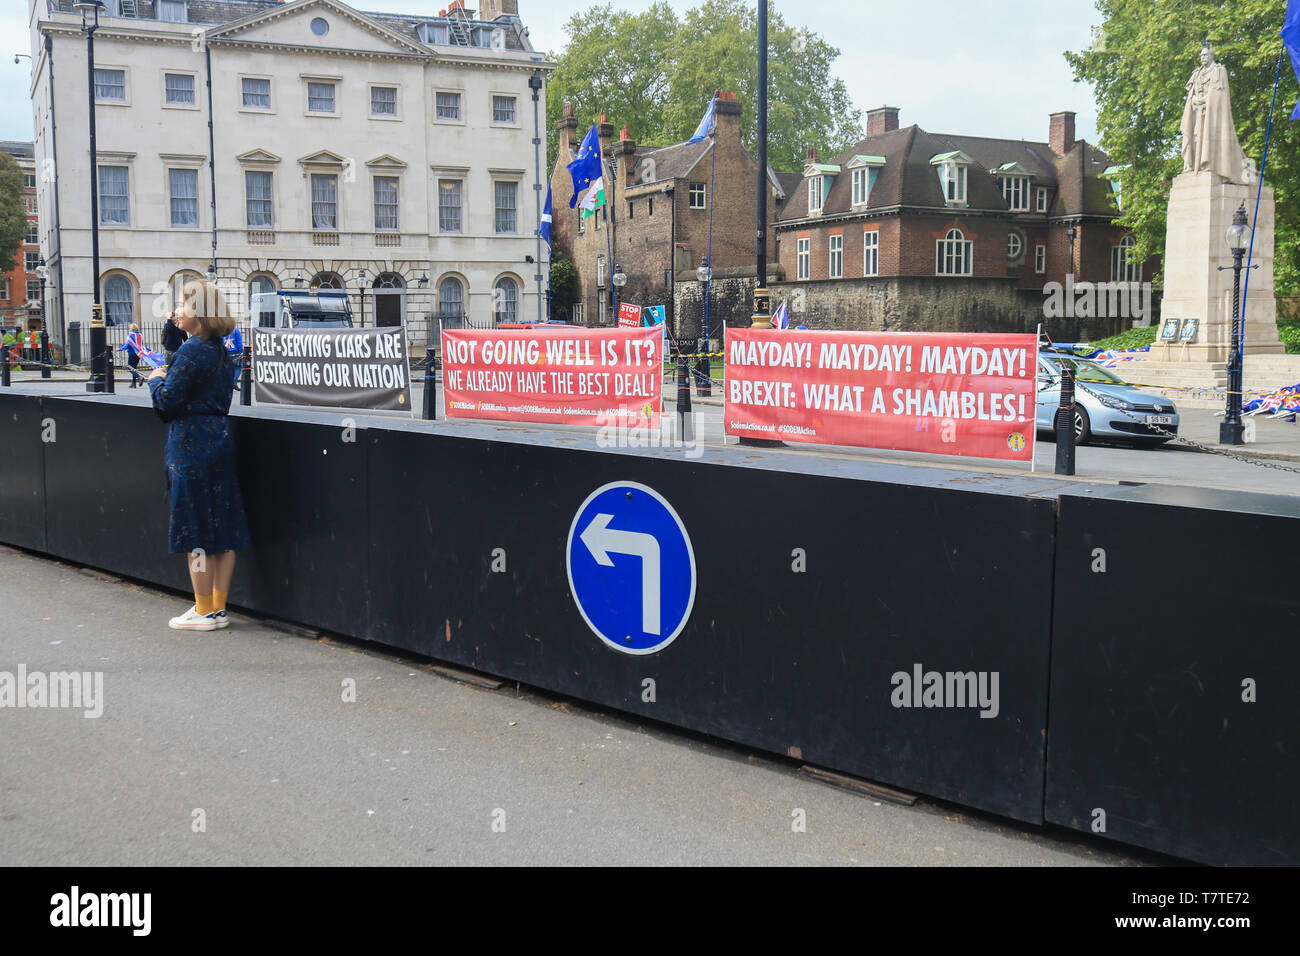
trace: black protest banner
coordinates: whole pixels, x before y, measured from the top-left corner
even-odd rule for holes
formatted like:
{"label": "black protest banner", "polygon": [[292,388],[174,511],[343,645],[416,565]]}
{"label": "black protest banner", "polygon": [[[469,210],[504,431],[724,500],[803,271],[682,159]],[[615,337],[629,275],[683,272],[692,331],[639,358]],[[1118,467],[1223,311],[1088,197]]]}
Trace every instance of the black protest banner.
{"label": "black protest banner", "polygon": [[404,327],[360,329],[255,329],[253,336],[253,369],[257,402],[263,403],[406,411],[411,409],[409,362]]}

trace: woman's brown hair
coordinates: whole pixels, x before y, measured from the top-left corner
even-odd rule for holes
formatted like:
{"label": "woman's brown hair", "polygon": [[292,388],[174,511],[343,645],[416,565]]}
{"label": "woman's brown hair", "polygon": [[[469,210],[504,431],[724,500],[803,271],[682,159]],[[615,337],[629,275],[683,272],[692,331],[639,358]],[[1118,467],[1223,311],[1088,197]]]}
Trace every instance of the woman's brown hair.
{"label": "woman's brown hair", "polygon": [[236,326],[236,321],[231,312],[225,295],[216,284],[204,280],[188,280],[182,286],[182,309],[186,312],[194,315],[200,327],[199,335],[205,339],[222,338],[232,333]]}

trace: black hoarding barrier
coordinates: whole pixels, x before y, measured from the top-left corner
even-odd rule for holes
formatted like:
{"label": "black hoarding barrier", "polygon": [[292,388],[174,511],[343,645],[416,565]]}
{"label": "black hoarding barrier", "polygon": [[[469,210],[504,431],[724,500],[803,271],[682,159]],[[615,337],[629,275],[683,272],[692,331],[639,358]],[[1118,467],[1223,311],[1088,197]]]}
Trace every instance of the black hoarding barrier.
{"label": "black hoarding barrier", "polygon": [[1300,538],[1300,498],[1149,486],[1060,496],[1052,658],[1046,816],[1049,821],[1199,861],[1227,865],[1300,863],[1300,826],[1295,817],[1295,792],[1300,779],[1300,595],[1293,556]]}
{"label": "black hoarding barrier", "polygon": [[42,438],[58,437],[43,420],[40,398],[8,390],[0,393],[0,541],[40,551],[46,551],[45,461]]}
{"label": "black hoarding barrier", "polygon": [[[231,600],[250,610],[408,650],[870,779],[1026,821],[1057,823],[1208,862],[1300,862],[1297,828],[1282,814],[1295,785],[1300,615],[1289,557],[1300,523],[1296,500],[1150,488],[1132,489],[799,455],[757,456],[745,449],[603,449],[570,434],[481,424],[347,418],[336,414],[261,408],[232,415],[254,548],[240,556]],[[99,397],[34,397],[0,395],[0,540],[177,588],[187,588],[184,561],[166,552],[167,508],[162,460],[164,429],[147,406]],[[1242,546],[1238,576],[1223,578],[1221,553]],[[42,443],[40,424],[54,421],[58,441]]]}

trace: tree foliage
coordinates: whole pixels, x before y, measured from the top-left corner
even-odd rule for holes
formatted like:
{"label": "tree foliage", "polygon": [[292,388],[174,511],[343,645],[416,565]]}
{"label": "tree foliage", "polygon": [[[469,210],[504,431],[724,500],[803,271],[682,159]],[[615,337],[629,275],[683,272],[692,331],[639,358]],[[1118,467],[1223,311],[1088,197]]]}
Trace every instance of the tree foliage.
{"label": "tree foliage", "polygon": [[[757,15],[752,5],[741,0],[706,0],[679,19],[667,3],[657,3],[641,14],[616,13],[610,5],[594,7],[571,18],[565,28],[570,42],[560,55],[548,91],[548,153],[553,163],[556,152],[555,128],[565,102],[572,102],[581,127],[607,113],[611,122],[628,124],[632,138],[641,143],[664,144],[683,141],[693,133],[716,88],[736,92],[742,104],[742,137],[747,148],[756,153],[757,75]],[[854,109],[845,83],[832,75],[832,66],[840,51],[815,34],[789,27],[775,10],[769,10],[769,45],[768,138],[769,161],[776,169],[801,169],[807,147],[814,146],[828,156],[858,141],[863,135],[860,112]]]}
{"label": "tree foliage", "polygon": [[559,249],[553,251],[550,267],[551,318],[557,320],[569,320],[573,305],[578,301],[579,295],[578,278],[576,268],[572,260]]}
{"label": "tree foliage", "polygon": [[24,175],[16,160],[7,153],[0,152],[0,273],[7,273],[12,269],[17,253],[25,239],[26,231],[26,206],[24,194]]}
{"label": "tree foliage", "polygon": [[[1163,251],[1170,180],[1182,171],[1180,120],[1186,96],[1185,84],[1197,65],[1202,42],[1208,38],[1218,59],[1228,69],[1234,120],[1241,146],[1259,168],[1262,159],[1281,41],[1278,35],[1283,19],[1283,5],[1273,0],[1235,0],[1227,4],[1214,0],[1097,0],[1104,21],[1090,50],[1065,54],[1078,80],[1092,84],[1099,107],[1100,145],[1123,170],[1124,224],[1133,230],[1139,257]],[[1264,179],[1276,192],[1276,247],[1275,280],[1279,291],[1296,291],[1300,281],[1300,216],[1291,205],[1300,195],[1300,131],[1287,119],[1300,93],[1288,60],[1284,56]]]}

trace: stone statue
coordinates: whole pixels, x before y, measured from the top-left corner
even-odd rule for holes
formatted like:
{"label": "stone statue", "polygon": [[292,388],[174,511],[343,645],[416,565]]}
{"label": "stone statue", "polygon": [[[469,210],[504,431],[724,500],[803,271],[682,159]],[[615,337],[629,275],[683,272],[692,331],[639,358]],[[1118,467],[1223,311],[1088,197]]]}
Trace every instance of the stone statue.
{"label": "stone statue", "polygon": [[1248,184],[1254,180],[1254,166],[1240,147],[1232,117],[1227,71],[1223,65],[1215,62],[1213,50],[1207,43],[1200,53],[1201,66],[1193,72],[1186,85],[1187,97],[1181,123],[1184,172],[1208,170],[1236,183]]}

